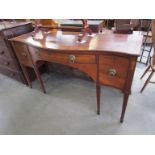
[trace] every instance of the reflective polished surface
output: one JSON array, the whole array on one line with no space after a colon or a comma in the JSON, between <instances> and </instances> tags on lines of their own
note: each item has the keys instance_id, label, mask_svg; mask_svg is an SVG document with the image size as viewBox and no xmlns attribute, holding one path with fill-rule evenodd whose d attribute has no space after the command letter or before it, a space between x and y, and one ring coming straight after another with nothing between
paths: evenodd
<instances>
[{"instance_id":1,"label":"reflective polished surface","mask_svg":"<svg viewBox=\"0 0 155 155\"><path fill-rule=\"evenodd\" d=\"M100 94L102 85L107 86L113 87L121 90L124 94L121 116L120 121L122 123L124 119L125 111L127 106L128 98L131 92L131 86L137 60L137 58L140 54L143 37L142 32L133 32L133 34L117 34L110 30L106 30L101 33L92 34L91 36L85 36L81 42L78 41L78 37L81 33L73 32L64 32L60 31L47 33L38 32L33 38L33 33L28 33L18 37L11 39L14 49L21 65L24 70L25 65L26 66L32 67L35 71L42 88L42 91L45 92L45 89L37 68L37 63L40 61L45 61L52 62L64 65L78 69L86 74L93 79L96 85L97 112L97 114L100 114ZM28 78L26 71L25 72L25 77L27 77L27 81L31 81ZM32 83L29 83L30 88Z\"/></svg>"},{"instance_id":2,"label":"reflective polished surface","mask_svg":"<svg viewBox=\"0 0 155 155\"><path fill-rule=\"evenodd\" d=\"M104 33L93 34L92 36L87 36L80 42L78 42L78 37L80 34L76 32L64 32L60 31L48 33L46 37L40 32L37 34L35 38L32 37L32 33L25 34L21 36L11 39L12 40L26 43L30 45L35 46L46 49L63 50L67 50L67 51L71 50L82 51L89 50L90 52L93 51L104 51L121 53L134 55L138 55L140 54L140 50L143 37L142 33L137 31L132 34L115 34L111 31L110 30L106 30L102 32Z\"/></svg>"}]
</instances>

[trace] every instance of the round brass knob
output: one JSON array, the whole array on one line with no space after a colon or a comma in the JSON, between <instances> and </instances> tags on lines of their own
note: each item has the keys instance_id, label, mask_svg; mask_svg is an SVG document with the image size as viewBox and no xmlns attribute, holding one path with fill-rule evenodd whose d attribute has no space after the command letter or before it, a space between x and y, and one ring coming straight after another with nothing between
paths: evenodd
<instances>
[{"instance_id":1,"label":"round brass knob","mask_svg":"<svg viewBox=\"0 0 155 155\"><path fill-rule=\"evenodd\" d=\"M69 63L75 63L76 58L75 55L69 55Z\"/></svg>"},{"instance_id":2,"label":"round brass knob","mask_svg":"<svg viewBox=\"0 0 155 155\"><path fill-rule=\"evenodd\" d=\"M117 73L116 69L109 69L108 74L111 76L115 76Z\"/></svg>"}]
</instances>

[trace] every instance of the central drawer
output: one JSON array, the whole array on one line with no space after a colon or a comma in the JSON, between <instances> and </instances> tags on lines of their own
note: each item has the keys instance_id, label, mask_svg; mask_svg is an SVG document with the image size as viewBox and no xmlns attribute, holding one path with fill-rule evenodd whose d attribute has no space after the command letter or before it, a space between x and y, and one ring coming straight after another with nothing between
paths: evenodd
<instances>
[{"instance_id":1,"label":"central drawer","mask_svg":"<svg viewBox=\"0 0 155 155\"><path fill-rule=\"evenodd\" d=\"M72 54L60 53L56 53L49 51L40 51L39 54L40 59L47 60L47 61L51 61L59 63L63 63L67 64L66 63L72 64L76 63L74 64L95 64L96 62L96 57L95 55L83 54L74 54L70 53Z\"/></svg>"},{"instance_id":2,"label":"central drawer","mask_svg":"<svg viewBox=\"0 0 155 155\"><path fill-rule=\"evenodd\" d=\"M110 86L117 87L115 88L123 89L125 84L128 72L129 64L129 59L125 57L109 55L101 55L99 58L99 79L100 83Z\"/></svg>"},{"instance_id":3,"label":"central drawer","mask_svg":"<svg viewBox=\"0 0 155 155\"><path fill-rule=\"evenodd\" d=\"M79 52L81 53L75 53L74 51L70 52L67 51L62 53L61 51L57 51L49 50L40 49L33 47L30 46L28 47L31 55L34 61L36 62L41 60L49 62L61 64L71 67L75 68L87 74L95 81L96 81L97 77L97 70L96 55L91 53L90 54Z\"/></svg>"}]
</instances>

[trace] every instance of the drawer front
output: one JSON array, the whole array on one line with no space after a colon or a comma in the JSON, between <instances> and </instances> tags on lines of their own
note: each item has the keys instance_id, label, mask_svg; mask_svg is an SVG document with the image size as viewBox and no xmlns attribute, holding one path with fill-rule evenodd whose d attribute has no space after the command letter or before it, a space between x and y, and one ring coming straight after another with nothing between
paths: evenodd
<instances>
[{"instance_id":1,"label":"drawer front","mask_svg":"<svg viewBox=\"0 0 155 155\"><path fill-rule=\"evenodd\" d=\"M1 73L13 79L15 79L19 81L23 81L22 80L19 73L8 69L4 68L0 66L0 73Z\"/></svg>"},{"instance_id":2,"label":"drawer front","mask_svg":"<svg viewBox=\"0 0 155 155\"><path fill-rule=\"evenodd\" d=\"M44 60L51 61L58 63L71 64L95 64L96 62L96 57L95 55L81 54L68 54L56 53L48 51L40 51L39 53L39 57Z\"/></svg>"},{"instance_id":3,"label":"drawer front","mask_svg":"<svg viewBox=\"0 0 155 155\"><path fill-rule=\"evenodd\" d=\"M121 89L123 89L126 81L129 65L129 59L125 57L116 56L108 55L101 55L99 59L99 80L101 84L105 84L106 85L115 87Z\"/></svg>"},{"instance_id":4,"label":"drawer front","mask_svg":"<svg viewBox=\"0 0 155 155\"><path fill-rule=\"evenodd\" d=\"M5 47L6 45L4 39L3 40L2 36L0 36L0 47L3 47L1 46Z\"/></svg>"},{"instance_id":5,"label":"drawer front","mask_svg":"<svg viewBox=\"0 0 155 155\"><path fill-rule=\"evenodd\" d=\"M34 61L42 60L45 61L52 62L65 65L68 66L78 69L81 71L86 72L84 73L88 74L95 82L97 78L97 68L96 59L96 55L82 54L72 54L57 52L55 50L55 52L47 50L37 49L33 47L29 47L29 50L31 54ZM74 53L73 51L72 53Z\"/></svg>"},{"instance_id":6,"label":"drawer front","mask_svg":"<svg viewBox=\"0 0 155 155\"><path fill-rule=\"evenodd\" d=\"M3 58L7 58L12 59L11 55L10 54L9 49L5 48L7 47L1 46L0 47L0 57Z\"/></svg>"},{"instance_id":7,"label":"drawer front","mask_svg":"<svg viewBox=\"0 0 155 155\"><path fill-rule=\"evenodd\" d=\"M22 43L14 42L13 45L14 45L14 49L20 63L28 66L32 66L31 56L30 58L30 56L26 45Z\"/></svg>"},{"instance_id":8,"label":"drawer front","mask_svg":"<svg viewBox=\"0 0 155 155\"><path fill-rule=\"evenodd\" d=\"M13 61L8 59L0 58L0 66L1 66L15 70L17 70L16 66Z\"/></svg>"}]
</instances>

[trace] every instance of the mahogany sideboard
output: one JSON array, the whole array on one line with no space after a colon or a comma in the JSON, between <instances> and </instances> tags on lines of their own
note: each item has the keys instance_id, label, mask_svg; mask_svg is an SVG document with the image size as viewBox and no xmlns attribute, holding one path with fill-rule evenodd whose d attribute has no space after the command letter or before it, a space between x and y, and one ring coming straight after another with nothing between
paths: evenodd
<instances>
[{"instance_id":1,"label":"mahogany sideboard","mask_svg":"<svg viewBox=\"0 0 155 155\"><path fill-rule=\"evenodd\" d=\"M102 85L113 87L121 90L124 94L121 117L119 122L123 122L125 112L128 100L129 95L131 92L131 87L137 59L140 53L142 43L143 35L139 32L133 32L133 34L115 34L111 31L106 30L102 33L98 33L93 36L86 36L80 44L77 40L78 32L65 32L59 31L50 33L45 40L32 39L32 33L28 33L15 38L10 39L15 51L21 65L25 64L35 66L41 61L53 62L69 66L80 70L89 75L93 80L96 84L97 108L97 114L101 113L100 112L100 90Z\"/></svg>"},{"instance_id":2,"label":"mahogany sideboard","mask_svg":"<svg viewBox=\"0 0 155 155\"><path fill-rule=\"evenodd\" d=\"M33 27L31 23L29 22L10 22L2 21L4 22L0 22L0 73L1 73L8 76L21 82L24 82L24 77L21 68L14 52L9 41L7 40L10 38L18 36L22 34L27 33L33 31Z\"/></svg>"}]
</instances>

